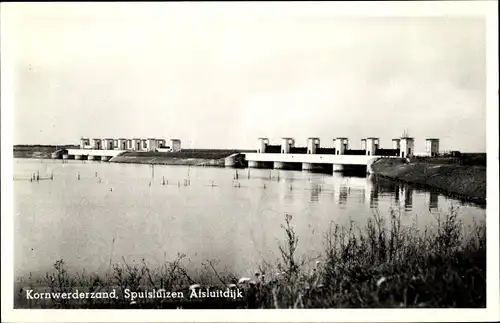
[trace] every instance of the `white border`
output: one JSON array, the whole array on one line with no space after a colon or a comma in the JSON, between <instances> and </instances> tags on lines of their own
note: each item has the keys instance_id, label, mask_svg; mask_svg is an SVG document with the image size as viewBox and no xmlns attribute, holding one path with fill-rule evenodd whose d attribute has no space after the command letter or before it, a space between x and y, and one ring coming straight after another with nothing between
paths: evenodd
<instances>
[{"instance_id":1,"label":"white border","mask_svg":"<svg viewBox=\"0 0 500 323\"><path fill-rule=\"evenodd\" d=\"M1 125L1 194L2 223L1 227L2 301L2 321L36 322L42 321L61 322L107 321L112 322L165 321L169 322L190 321L216 322L223 321L245 322L250 321L262 322L277 321L297 322L306 321L340 321L344 322L375 321L395 322L410 321L428 322L433 321L453 322L474 321L500 321L499 302L499 257L498 152L498 92L499 88L498 71L498 1L443 1L439 2L342 2L234 3L215 2L209 3L157 3L149 5L168 6L170 10L188 8L199 14L219 14L230 15L236 10L250 15L255 14L277 15L288 14L305 15L309 14L334 16L487 16L487 149L488 155L487 186L487 255L488 259L487 276L487 308L470 310L460 309L395 309L387 310L375 309L337 310L333 309L315 310L182 310L173 311L153 310L64 310L13 310L13 255L12 251L13 237L12 155L13 87L12 69L10 57L9 20L11 10L17 6L37 6L47 8L54 4L48 3L1 3L1 10ZM124 8L137 8L138 3L84 3L74 4L62 3L58 5L79 5L84 8L119 5Z\"/></svg>"}]
</instances>

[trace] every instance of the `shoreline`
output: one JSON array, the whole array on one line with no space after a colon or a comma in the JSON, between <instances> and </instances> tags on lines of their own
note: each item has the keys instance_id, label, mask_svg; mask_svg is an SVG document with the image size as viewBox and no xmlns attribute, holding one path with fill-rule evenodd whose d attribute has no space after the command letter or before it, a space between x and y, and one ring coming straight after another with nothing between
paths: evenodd
<instances>
[{"instance_id":1,"label":"shoreline","mask_svg":"<svg viewBox=\"0 0 500 323\"><path fill-rule=\"evenodd\" d=\"M478 166L437 163L431 163L426 161L412 160L408 162L405 160L399 160L379 159L372 165L373 173L376 176L412 185L418 188L430 189L453 198L486 206L486 167Z\"/></svg>"},{"instance_id":2,"label":"shoreline","mask_svg":"<svg viewBox=\"0 0 500 323\"><path fill-rule=\"evenodd\" d=\"M412 226L402 228L400 222L401 214L392 212L386 215L375 213L367 222L340 226L336 224L324 232L326 240L318 258L302 259L296 252L299 243L291 215L285 213L285 223L282 227L284 238L279 241L281 257L277 257L277 263L255 268L255 276L240 277L230 272L220 272L216 262L208 261L201 271L196 268L187 267L189 258L180 254L172 260L151 268L144 260L139 263L127 263L122 256L122 261L114 262L104 276L91 272L84 274L84 268L71 272L63 259L57 260L44 278L33 280L29 277L14 283L14 308L147 308L222 309L237 308L241 309L264 308L396 308L400 307L413 308L455 307L459 308L484 307L486 298L486 226L478 222L468 233L464 231L464 224L457 219L458 209L452 209L437 222L435 230L429 233L421 231ZM222 290L233 291L232 297L211 296L207 297L191 297L194 290L198 292ZM174 293L181 293L182 297L157 297L141 296L140 292L153 290ZM77 290L85 295L76 298L50 297L52 293L73 294ZM86 297L87 293L114 292L117 297ZM32 294L48 295L48 297L29 298ZM135 292L135 299L126 296ZM383 223L391 224L387 228ZM443 281L443 275L449 279Z\"/></svg>"},{"instance_id":3,"label":"shoreline","mask_svg":"<svg viewBox=\"0 0 500 323\"><path fill-rule=\"evenodd\" d=\"M413 158L409 161L401 159L393 159L381 158L372 164L373 175L378 177L401 182L420 188L429 189L450 197L484 206L486 205L486 167L479 164L459 164L460 160L438 158L432 159ZM192 149L176 153L144 152L146 153L127 152L112 158L107 162L121 164L165 165L172 166L225 167L226 158L237 152L236 150L196 150ZM27 159L51 159L54 146L15 147L13 157ZM237 167L241 166L245 163L240 161Z\"/></svg>"},{"instance_id":4,"label":"shoreline","mask_svg":"<svg viewBox=\"0 0 500 323\"><path fill-rule=\"evenodd\" d=\"M145 160L135 159L111 160L104 163L127 164L157 165L180 166L196 166L203 167L207 166L214 167L225 167L224 163L224 159L208 159L198 158L194 159L180 158L175 158L168 160L157 160L151 159ZM14 158L19 159L37 159L58 160L62 159L55 159L45 156L42 155L38 156L14 156ZM93 162L102 162L100 161L90 161Z\"/></svg>"},{"instance_id":5,"label":"shoreline","mask_svg":"<svg viewBox=\"0 0 500 323\"><path fill-rule=\"evenodd\" d=\"M186 149L182 151L174 153L156 152L126 152L114 157L106 162L117 163L155 165L168 165L197 166L224 167L226 158L236 153L244 152L244 150L239 151L232 149ZM56 150L56 146L14 146L13 153L13 158L34 159L52 159L52 153Z\"/></svg>"},{"instance_id":6,"label":"shoreline","mask_svg":"<svg viewBox=\"0 0 500 323\"><path fill-rule=\"evenodd\" d=\"M118 159L122 156L118 156L110 160L109 163L124 164L132 164L155 165L182 166L196 166L203 167L207 166L214 167L224 167L224 159L221 160L217 159L208 159L202 158L192 159L180 158L164 159L144 158L128 158Z\"/></svg>"}]
</instances>

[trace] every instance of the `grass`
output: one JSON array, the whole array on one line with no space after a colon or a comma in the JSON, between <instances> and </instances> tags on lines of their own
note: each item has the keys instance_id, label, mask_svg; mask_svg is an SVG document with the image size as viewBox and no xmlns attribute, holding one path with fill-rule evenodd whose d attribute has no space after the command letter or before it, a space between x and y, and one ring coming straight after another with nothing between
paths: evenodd
<instances>
[{"instance_id":1,"label":"grass","mask_svg":"<svg viewBox=\"0 0 500 323\"><path fill-rule=\"evenodd\" d=\"M383 158L375 162L372 167L375 174L390 178L404 181L410 183L434 188L446 194L453 195L465 200L471 200L481 204L486 204L486 167L482 166L472 166L453 163L449 164L437 162L431 162L423 158L414 158L408 162L403 159L395 159Z\"/></svg>"},{"instance_id":2,"label":"grass","mask_svg":"<svg viewBox=\"0 0 500 323\"><path fill-rule=\"evenodd\" d=\"M41 281L35 282L30 279L23 284L29 288L42 290L54 292L81 290L99 292L116 290L118 299L52 300L26 300L24 289L15 291L15 307L20 308L30 307L39 308L261 308L386 308L411 307L486 307L486 240L485 225L476 223L472 226L466 226L458 219L458 210L452 208L448 213L436 218L436 226L432 229L419 230L415 225L402 226L400 213L393 211L384 216L376 212L362 227L352 222L347 227L332 223L324 235L324 247L320 258L310 259L297 257L300 241L293 228L293 216L286 214L283 225L284 239L279 248L282 257L274 264L264 263L256 270L255 277L239 277L218 271L216 261L206 261L196 275L183 266L185 255L179 255L172 261L167 261L157 268L149 268L145 261L139 264L128 264L123 257L121 262L110 264L110 270L105 277L84 273L70 274L63 259L54 263L54 270ZM217 298L201 299L189 299L190 290L204 287L238 289L243 290L243 297L235 300ZM139 299L132 301L123 297L127 289L134 291L161 290L183 292L185 297L179 299Z\"/></svg>"},{"instance_id":3,"label":"grass","mask_svg":"<svg viewBox=\"0 0 500 323\"><path fill-rule=\"evenodd\" d=\"M217 159L224 158L228 156L237 152L232 150L191 150L187 151L183 150L179 152L126 152L121 156L128 157L147 157L170 158L194 158Z\"/></svg>"},{"instance_id":4,"label":"grass","mask_svg":"<svg viewBox=\"0 0 500 323\"><path fill-rule=\"evenodd\" d=\"M449 156L430 157L426 157L420 156L410 158L414 161L423 162L431 164L453 164L467 166L481 166L486 167L486 161L487 157L486 153L460 153L460 155L455 157Z\"/></svg>"},{"instance_id":5,"label":"grass","mask_svg":"<svg viewBox=\"0 0 500 323\"><path fill-rule=\"evenodd\" d=\"M70 145L61 145L57 146L53 145L15 145L13 148L13 158L51 158L52 153L58 149L65 148L78 148L79 146L68 144Z\"/></svg>"}]
</instances>

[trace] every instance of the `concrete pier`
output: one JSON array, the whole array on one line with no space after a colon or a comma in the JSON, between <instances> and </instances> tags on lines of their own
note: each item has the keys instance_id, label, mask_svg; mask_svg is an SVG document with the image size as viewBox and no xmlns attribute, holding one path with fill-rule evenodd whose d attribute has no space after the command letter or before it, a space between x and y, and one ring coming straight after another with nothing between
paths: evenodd
<instances>
[{"instance_id":1,"label":"concrete pier","mask_svg":"<svg viewBox=\"0 0 500 323\"><path fill-rule=\"evenodd\" d=\"M262 166L260 162L258 161L248 161L248 167L251 168L261 168Z\"/></svg>"},{"instance_id":2,"label":"concrete pier","mask_svg":"<svg viewBox=\"0 0 500 323\"><path fill-rule=\"evenodd\" d=\"M342 164L333 164L333 171L336 172L340 172L344 170L344 165Z\"/></svg>"},{"instance_id":3,"label":"concrete pier","mask_svg":"<svg viewBox=\"0 0 500 323\"><path fill-rule=\"evenodd\" d=\"M238 153L236 153L229 156L224 159L224 163L225 167L228 167L235 168L243 164L242 158L243 159L242 157L243 156Z\"/></svg>"},{"instance_id":4,"label":"concrete pier","mask_svg":"<svg viewBox=\"0 0 500 323\"><path fill-rule=\"evenodd\" d=\"M310 154L260 153L245 153L245 159L248 163L249 167L257 167L261 168L274 167L274 168L281 167L288 169L301 170L299 169L308 170L317 167L324 167L328 172L332 167L332 165L362 166L366 166L381 157L380 156L358 155L345 155L323 154Z\"/></svg>"},{"instance_id":5,"label":"concrete pier","mask_svg":"<svg viewBox=\"0 0 500 323\"><path fill-rule=\"evenodd\" d=\"M112 150L80 149L68 149L66 154L69 156L67 159L88 160L97 160L108 161L112 158L126 151L124 150L118 150L116 149Z\"/></svg>"},{"instance_id":6,"label":"concrete pier","mask_svg":"<svg viewBox=\"0 0 500 323\"><path fill-rule=\"evenodd\" d=\"M315 166L311 163L302 163L302 170L305 171L313 171L314 167Z\"/></svg>"},{"instance_id":7,"label":"concrete pier","mask_svg":"<svg viewBox=\"0 0 500 323\"><path fill-rule=\"evenodd\" d=\"M225 158L224 162L224 166L227 167L232 167L232 168L236 167L236 160L232 158Z\"/></svg>"},{"instance_id":8,"label":"concrete pier","mask_svg":"<svg viewBox=\"0 0 500 323\"><path fill-rule=\"evenodd\" d=\"M61 159L63 154L61 151L57 151L53 153L52 152L51 157L53 159Z\"/></svg>"},{"instance_id":9,"label":"concrete pier","mask_svg":"<svg viewBox=\"0 0 500 323\"><path fill-rule=\"evenodd\" d=\"M372 174L373 172L372 165L375 160L369 160L371 161L367 162L366 171L367 174Z\"/></svg>"},{"instance_id":10,"label":"concrete pier","mask_svg":"<svg viewBox=\"0 0 500 323\"><path fill-rule=\"evenodd\" d=\"M288 163L282 162L274 162L273 164L273 168L275 169L279 169L288 170L293 169L292 165Z\"/></svg>"},{"instance_id":11,"label":"concrete pier","mask_svg":"<svg viewBox=\"0 0 500 323\"><path fill-rule=\"evenodd\" d=\"M303 172L331 172L332 170L332 164L327 164L309 163L302 163L302 168L301 168Z\"/></svg>"}]
</instances>

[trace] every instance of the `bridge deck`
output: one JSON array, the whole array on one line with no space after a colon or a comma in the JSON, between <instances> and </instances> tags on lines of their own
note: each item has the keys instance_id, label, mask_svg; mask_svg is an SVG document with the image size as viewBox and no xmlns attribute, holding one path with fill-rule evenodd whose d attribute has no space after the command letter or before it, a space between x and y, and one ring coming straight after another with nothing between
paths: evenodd
<instances>
[{"instance_id":1,"label":"bridge deck","mask_svg":"<svg viewBox=\"0 0 500 323\"><path fill-rule=\"evenodd\" d=\"M351 165L368 165L382 156L358 155L344 155L322 154L301 154L257 153L245 153L245 158L247 161L270 162L299 163L326 164Z\"/></svg>"},{"instance_id":2,"label":"bridge deck","mask_svg":"<svg viewBox=\"0 0 500 323\"><path fill-rule=\"evenodd\" d=\"M126 150L107 150L87 149L68 149L68 155L73 155L94 156L103 156L114 157L124 152L126 152Z\"/></svg>"}]
</instances>

